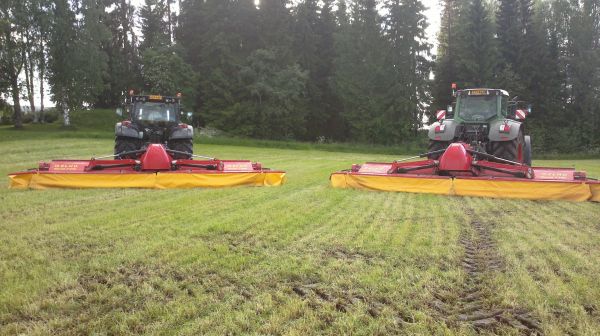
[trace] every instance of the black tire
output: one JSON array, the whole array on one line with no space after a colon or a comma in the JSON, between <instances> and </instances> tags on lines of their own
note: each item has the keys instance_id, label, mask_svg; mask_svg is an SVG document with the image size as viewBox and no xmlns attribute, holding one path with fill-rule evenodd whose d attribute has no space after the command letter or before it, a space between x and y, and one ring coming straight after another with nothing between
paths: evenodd
<instances>
[{"instance_id":1,"label":"black tire","mask_svg":"<svg viewBox=\"0 0 600 336\"><path fill-rule=\"evenodd\" d=\"M518 135L515 139L508 141L499 141L491 143L491 154L495 156L503 159L517 162L524 163L525 142L522 130L520 130Z\"/></svg>"},{"instance_id":2,"label":"black tire","mask_svg":"<svg viewBox=\"0 0 600 336\"><path fill-rule=\"evenodd\" d=\"M430 140L428 148L428 152L431 152L440 150L445 149L449 146L449 142L447 141L438 141ZM436 160L444 153L437 153L439 154L434 154L428 155L428 159L432 160Z\"/></svg>"},{"instance_id":3,"label":"black tire","mask_svg":"<svg viewBox=\"0 0 600 336\"><path fill-rule=\"evenodd\" d=\"M117 136L115 140L114 153L116 155L120 153L127 152L135 151L141 149L141 141L138 139ZM132 154L128 155L121 156L121 158L126 159L135 159L140 154Z\"/></svg>"},{"instance_id":4,"label":"black tire","mask_svg":"<svg viewBox=\"0 0 600 336\"><path fill-rule=\"evenodd\" d=\"M176 139L174 140L169 140L167 146L169 149L177 151L186 153L193 154L193 143L192 139ZM180 154L178 153L169 153L175 159L190 159L191 155Z\"/></svg>"},{"instance_id":5,"label":"black tire","mask_svg":"<svg viewBox=\"0 0 600 336\"><path fill-rule=\"evenodd\" d=\"M531 137L529 136L525 136L524 139L524 151L523 158L524 156L524 161L523 163L529 166L532 166L532 154L531 141Z\"/></svg>"}]
</instances>

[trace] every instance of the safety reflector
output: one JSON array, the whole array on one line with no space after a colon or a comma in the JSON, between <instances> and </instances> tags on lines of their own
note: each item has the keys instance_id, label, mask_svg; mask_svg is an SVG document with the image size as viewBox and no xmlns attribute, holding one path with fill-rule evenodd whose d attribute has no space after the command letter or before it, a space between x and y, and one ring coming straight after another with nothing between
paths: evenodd
<instances>
[{"instance_id":1,"label":"safety reflector","mask_svg":"<svg viewBox=\"0 0 600 336\"><path fill-rule=\"evenodd\" d=\"M445 118L446 116L446 110L439 110L436 112L436 116L437 120L440 120Z\"/></svg>"},{"instance_id":2,"label":"safety reflector","mask_svg":"<svg viewBox=\"0 0 600 336\"><path fill-rule=\"evenodd\" d=\"M517 109L515 112L515 119L519 120L523 120L525 119L527 115L527 111L521 109Z\"/></svg>"},{"instance_id":3,"label":"safety reflector","mask_svg":"<svg viewBox=\"0 0 600 336\"><path fill-rule=\"evenodd\" d=\"M502 124L501 126L500 124L499 131L502 133L510 133L510 125L508 124Z\"/></svg>"}]
</instances>

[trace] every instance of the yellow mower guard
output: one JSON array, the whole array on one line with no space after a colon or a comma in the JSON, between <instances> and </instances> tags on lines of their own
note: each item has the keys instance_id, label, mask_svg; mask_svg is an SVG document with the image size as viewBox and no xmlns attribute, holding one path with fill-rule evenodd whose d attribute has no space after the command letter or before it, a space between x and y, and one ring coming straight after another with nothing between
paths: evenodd
<instances>
[{"instance_id":1,"label":"yellow mower guard","mask_svg":"<svg viewBox=\"0 0 600 336\"><path fill-rule=\"evenodd\" d=\"M571 182L563 181L544 181L506 180L486 178L456 178L436 176L432 177L421 177L417 176L407 177L395 175L393 176L357 174L346 172L332 173L330 178L332 187L337 188L349 188L388 191L419 193L428 193L446 195L469 196L499 198L506 198L540 200L596 201L600 203L600 183L594 182L575 181Z\"/></svg>"},{"instance_id":2,"label":"yellow mower guard","mask_svg":"<svg viewBox=\"0 0 600 336\"><path fill-rule=\"evenodd\" d=\"M261 172L204 173L177 173L161 172L155 173L107 174L97 173L87 174L75 173L71 174L65 173L56 174L52 173L42 173L34 172L9 175L9 188L16 189L81 188L139 188L160 189L183 188L214 188L240 186L279 186L285 183L285 173L276 171L265 171Z\"/></svg>"}]
</instances>

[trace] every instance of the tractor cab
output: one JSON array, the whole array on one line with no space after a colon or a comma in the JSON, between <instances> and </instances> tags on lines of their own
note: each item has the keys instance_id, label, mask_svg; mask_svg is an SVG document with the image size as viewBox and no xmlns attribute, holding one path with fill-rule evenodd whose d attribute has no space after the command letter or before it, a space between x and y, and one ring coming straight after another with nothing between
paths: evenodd
<instances>
[{"instance_id":1,"label":"tractor cab","mask_svg":"<svg viewBox=\"0 0 600 336\"><path fill-rule=\"evenodd\" d=\"M508 94L505 90L487 89L467 89L458 91L456 104L455 119L468 123L478 123L487 122L492 119L497 118L505 118L508 114L507 110L508 104Z\"/></svg>"},{"instance_id":2,"label":"tractor cab","mask_svg":"<svg viewBox=\"0 0 600 336\"><path fill-rule=\"evenodd\" d=\"M148 96L132 96L130 106L130 117L132 122L144 124L157 124L162 126L173 123L179 123L180 105L180 98L168 97L156 95L150 95Z\"/></svg>"}]
</instances>

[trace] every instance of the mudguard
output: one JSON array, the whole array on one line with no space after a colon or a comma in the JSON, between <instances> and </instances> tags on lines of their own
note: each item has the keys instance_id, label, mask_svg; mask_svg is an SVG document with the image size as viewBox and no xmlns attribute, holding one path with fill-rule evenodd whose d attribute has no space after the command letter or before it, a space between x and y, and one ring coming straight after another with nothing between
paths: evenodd
<instances>
[{"instance_id":1,"label":"mudguard","mask_svg":"<svg viewBox=\"0 0 600 336\"><path fill-rule=\"evenodd\" d=\"M179 127L175 128L171 133L169 137L169 140L178 139L192 139L193 137L193 127L187 124L187 128L183 128Z\"/></svg>"},{"instance_id":2,"label":"mudguard","mask_svg":"<svg viewBox=\"0 0 600 336\"><path fill-rule=\"evenodd\" d=\"M460 123L456 122L452 119L447 119L440 122L438 121L432 124L429 129L428 134L429 139L437 141L452 141L455 136L456 127L460 125ZM436 132L436 127L444 124L444 132Z\"/></svg>"},{"instance_id":3,"label":"mudguard","mask_svg":"<svg viewBox=\"0 0 600 336\"><path fill-rule=\"evenodd\" d=\"M504 120L497 120L490 123L490 128L488 136L489 140L494 142L503 141L509 141L513 140L518 137L522 124L523 123L509 119ZM500 132L500 127L505 124L505 123L509 125L510 129L508 133Z\"/></svg>"},{"instance_id":4,"label":"mudguard","mask_svg":"<svg viewBox=\"0 0 600 336\"><path fill-rule=\"evenodd\" d=\"M139 132L136 130L132 128L125 126L120 122L116 124L115 129L115 134L116 136L129 137L141 139L143 138L143 133Z\"/></svg>"}]
</instances>

